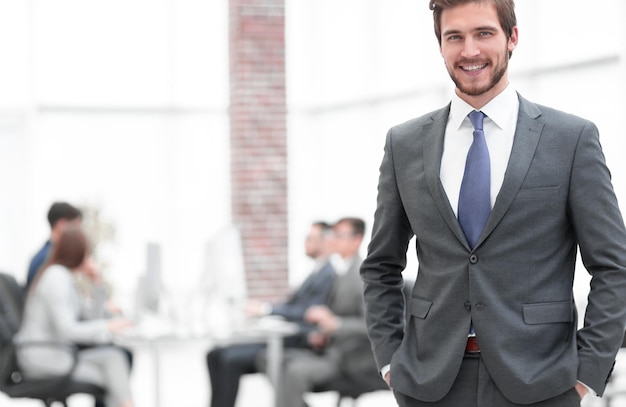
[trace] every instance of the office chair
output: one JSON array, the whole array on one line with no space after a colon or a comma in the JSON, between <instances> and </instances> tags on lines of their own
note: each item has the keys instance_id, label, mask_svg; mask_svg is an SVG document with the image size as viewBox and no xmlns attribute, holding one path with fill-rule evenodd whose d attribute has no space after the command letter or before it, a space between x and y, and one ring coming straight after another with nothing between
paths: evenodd
<instances>
[{"instance_id":1,"label":"office chair","mask_svg":"<svg viewBox=\"0 0 626 407\"><path fill-rule=\"evenodd\" d=\"M331 391L338 393L337 403L337 407L341 405L343 400L348 399L352 401L352 405L355 406L359 397L367 393L384 390L389 390L386 384L374 370L374 375L369 372L364 372L362 376L355 377L343 375L339 378L327 383L317 386L313 390L314 393Z\"/></svg>"},{"instance_id":2,"label":"office chair","mask_svg":"<svg viewBox=\"0 0 626 407\"><path fill-rule=\"evenodd\" d=\"M55 342L35 342L17 345L13 343L13 338L20 326L25 298L23 291L13 276L0 272L0 391L12 398L30 398L42 400L46 407L51 407L54 402L60 402L63 406L67 407L67 398L73 394L84 393L103 398L105 392L101 387L88 383L73 380L71 376L78 360L77 355L78 350L74 347L65 343ZM16 351L18 346L34 346L59 347L66 350L73 356L73 365L69 372L62 376L40 379L31 379L25 378L19 368L16 358Z\"/></svg>"}]
</instances>

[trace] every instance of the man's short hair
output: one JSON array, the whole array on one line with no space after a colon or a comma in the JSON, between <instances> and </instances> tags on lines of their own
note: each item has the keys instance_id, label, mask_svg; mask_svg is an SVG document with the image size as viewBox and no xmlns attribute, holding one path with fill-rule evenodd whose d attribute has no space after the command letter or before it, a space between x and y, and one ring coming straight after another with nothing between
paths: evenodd
<instances>
[{"instance_id":1,"label":"man's short hair","mask_svg":"<svg viewBox=\"0 0 626 407\"><path fill-rule=\"evenodd\" d=\"M66 202L54 202L51 206L48 212L47 217L49 224L52 229L58 221L63 219L69 221L77 219L82 219L82 211L79 209Z\"/></svg>"},{"instance_id":2,"label":"man's short hair","mask_svg":"<svg viewBox=\"0 0 626 407\"><path fill-rule=\"evenodd\" d=\"M326 235L330 230L331 232L332 227L330 224L324 221L314 221L311 226L320 228L323 235Z\"/></svg>"},{"instance_id":3,"label":"man's short hair","mask_svg":"<svg viewBox=\"0 0 626 407\"><path fill-rule=\"evenodd\" d=\"M495 5L501 27L506 35L507 39L509 39L513 33L513 29L517 24L517 20L515 12L515 5L514 0L430 0L429 7L433 12L434 26L434 31L440 46L442 45L441 21L441 17L443 10L447 9L468 3L474 2L478 3L483 2L491 2ZM509 51L509 59L512 55L512 51Z\"/></svg>"},{"instance_id":4,"label":"man's short hair","mask_svg":"<svg viewBox=\"0 0 626 407\"><path fill-rule=\"evenodd\" d=\"M365 221L360 218L354 217L345 217L338 220L335 225L346 222L350 224L352 231L355 236L364 236L365 232Z\"/></svg>"}]
</instances>

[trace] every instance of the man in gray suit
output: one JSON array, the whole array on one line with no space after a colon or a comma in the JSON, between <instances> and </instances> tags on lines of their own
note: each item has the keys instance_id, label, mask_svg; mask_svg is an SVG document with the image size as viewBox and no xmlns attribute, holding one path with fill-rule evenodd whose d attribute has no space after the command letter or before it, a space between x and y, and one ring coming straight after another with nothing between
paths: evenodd
<instances>
[{"instance_id":1,"label":"man in gray suit","mask_svg":"<svg viewBox=\"0 0 626 407\"><path fill-rule=\"evenodd\" d=\"M508 85L508 61L519 40L513 0L431 0L436 34L445 65L456 87L451 103L443 108L390 129L380 170L377 208L368 255L362 266L366 317L370 337L380 373L391 387L401 406L576 406L587 393L602 395L624 334L626 311L626 233L600 145L596 126L589 121L529 102ZM592 279L583 329L578 330L573 291L574 271L578 249ZM415 235L419 265L418 276L407 306L410 314L405 326L403 317L402 272L405 267L408 242ZM481 211L481 202L486 203L486 211Z\"/></svg>"},{"instance_id":2,"label":"man in gray suit","mask_svg":"<svg viewBox=\"0 0 626 407\"><path fill-rule=\"evenodd\" d=\"M304 407L303 395L317 386L330 384L334 381L344 378L354 379L355 385L368 385L367 370L374 371L375 365L367 337L365 320L363 314L362 283L359 277L359 270L361 259L358 252L364 235L365 223L359 218L342 218L333 227L333 248L335 253L330 259L337 274L327 304L309 307L304 316L306 321L315 325L317 329L309 335L309 342L314 349L285 349L284 368L278 388L278 405L285 407ZM356 380L365 373L365 381ZM364 373L362 366L367 366Z\"/></svg>"},{"instance_id":3,"label":"man in gray suit","mask_svg":"<svg viewBox=\"0 0 626 407\"><path fill-rule=\"evenodd\" d=\"M284 346L289 347L307 347L306 335L312 328L310 324L304 322L304 316L307 309L313 305L326 304L330 295L336 275L332 265L329 261L330 249L332 241L332 231L331 226L324 222L314 222L311 226L304 245L306 255L315 261L314 269L299 287L283 302L269 304L251 300L245 307L246 313L253 317L259 317L267 315L279 316L289 321L298 323L302 330L295 335L285 338ZM265 343L252 343L238 343L217 347L209 352L206 358L211 384L211 407L235 407L241 375L254 373L258 371L255 365L256 358L266 347Z\"/></svg>"}]
</instances>

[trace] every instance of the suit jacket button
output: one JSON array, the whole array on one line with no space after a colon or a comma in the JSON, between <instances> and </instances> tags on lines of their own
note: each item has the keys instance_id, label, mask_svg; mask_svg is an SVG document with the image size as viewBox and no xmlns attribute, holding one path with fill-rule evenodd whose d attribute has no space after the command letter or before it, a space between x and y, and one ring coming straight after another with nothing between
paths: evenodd
<instances>
[{"instance_id":1,"label":"suit jacket button","mask_svg":"<svg viewBox=\"0 0 626 407\"><path fill-rule=\"evenodd\" d=\"M470 263L472 264L476 264L478 261L478 256L477 256L474 254L472 254L469 258Z\"/></svg>"}]
</instances>

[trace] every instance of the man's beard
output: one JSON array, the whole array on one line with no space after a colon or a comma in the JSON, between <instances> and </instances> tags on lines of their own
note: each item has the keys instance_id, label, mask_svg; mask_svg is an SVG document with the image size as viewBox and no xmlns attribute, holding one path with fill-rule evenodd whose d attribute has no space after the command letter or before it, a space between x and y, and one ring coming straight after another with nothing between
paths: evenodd
<instances>
[{"instance_id":1,"label":"man's beard","mask_svg":"<svg viewBox=\"0 0 626 407\"><path fill-rule=\"evenodd\" d=\"M508 68L508 58L505 57L499 69L496 70L492 75L491 80L487 84L483 86L479 86L473 85L466 86L458 79L453 70L448 69L448 72L452 80L455 84L459 91L470 96L478 96L484 94L490 90L499 83L502 78L506 72Z\"/></svg>"}]
</instances>

